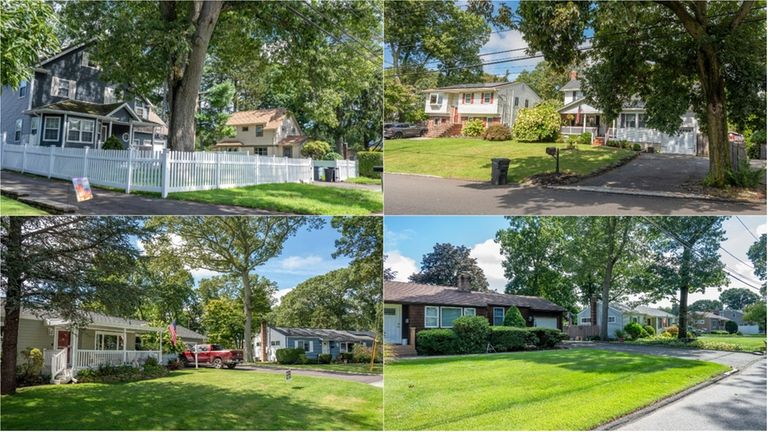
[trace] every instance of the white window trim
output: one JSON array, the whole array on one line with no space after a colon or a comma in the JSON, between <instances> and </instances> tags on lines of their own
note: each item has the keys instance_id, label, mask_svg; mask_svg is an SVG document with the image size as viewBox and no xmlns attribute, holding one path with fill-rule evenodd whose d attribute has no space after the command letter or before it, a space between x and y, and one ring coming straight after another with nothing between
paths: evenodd
<instances>
[{"instance_id":1,"label":"white window trim","mask_svg":"<svg viewBox=\"0 0 768 432\"><path fill-rule=\"evenodd\" d=\"M449 326L443 325L442 321L443 317L443 310L446 309L458 309L460 313L459 317L463 316L463 308L459 307L446 306L442 306L441 308L440 306L440 316L439 323L441 328L450 328L454 327L451 325Z\"/></svg>"},{"instance_id":2,"label":"white window trim","mask_svg":"<svg viewBox=\"0 0 768 432\"><path fill-rule=\"evenodd\" d=\"M425 328L440 328L440 308L436 306L425 306L424 313L425 324ZM436 316L428 316L427 311L429 309L434 309L438 310ZM428 325L428 318L436 318L437 322L436 321L436 325L432 326Z\"/></svg>"},{"instance_id":3,"label":"white window trim","mask_svg":"<svg viewBox=\"0 0 768 432\"><path fill-rule=\"evenodd\" d=\"M582 317L580 323L583 324L591 324L591 318L587 317Z\"/></svg>"},{"instance_id":4,"label":"white window trim","mask_svg":"<svg viewBox=\"0 0 768 432\"><path fill-rule=\"evenodd\" d=\"M473 93L464 93L462 97L461 102L463 104L472 104L473 97Z\"/></svg>"},{"instance_id":5,"label":"white window trim","mask_svg":"<svg viewBox=\"0 0 768 432\"><path fill-rule=\"evenodd\" d=\"M429 104L432 105L441 105L442 101L441 99L442 99L439 93L430 93L429 98ZM434 97L434 101L433 103L433 99Z\"/></svg>"},{"instance_id":6,"label":"white window trim","mask_svg":"<svg viewBox=\"0 0 768 432\"><path fill-rule=\"evenodd\" d=\"M30 121L30 135L34 135L35 136L38 134L39 130L39 117L32 117Z\"/></svg>"},{"instance_id":7,"label":"white window trim","mask_svg":"<svg viewBox=\"0 0 768 432\"><path fill-rule=\"evenodd\" d=\"M27 80L23 80L20 82L25 84L23 85L20 84L19 89L19 99L23 98L27 96L29 92L29 88L30 84ZM22 96L22 89L24 88L25 92Z\"/></svg>"},{"instance_id":8,"label":"white window trim","mask_svg":"<svg viewBox=\"0 0 768 432\"><path fill-rule=\"evenodd\" d=\"M116 91L117 91L115 87L107 86L104 89L104 103L106 104L117 103L118 101L117 95Z\"/></svg>"},{"instance_id":9,"label":"white window trim","mask_svg":"<svg viewBox=\"0 0 768 432\"><path fill-rule=\"evenodd\" d=\"M483 94L482 92L482 96L481 100L483 101L483 104L490 104L493 98L492 97L492 93L490 92L484 92ZM488 96L487 100L487 102L485 96L487 95Z\"/></svg>"},{"instance_id":10,"label":"white window trim","mask_svg":"<svg viewBox=\"0 0 768 432\"><path fill-rule=\"evenodd\" d=\"M43 132L42 137L42 141L51 142L58 142L60 139L61 125L62 119L59 117L45 117L44 120ZM48 129L48 124L49 120L56 120L58 123L56 128L57 134L56 139L46 139L46 132L49 128ZM53 131L53 128L49 129Z\"/></svg>"},{"instance_id":11,"label":"white window trim","mask_svg":"<svg viewBox=\"0 0 768 432\"><path fill-rule=\"evenodd\" d=\"M20 142L22 137L23 127L23 118L20 118L15 121L14 128L14 142ZM18 133L18 137L17 139L17 135Z\"/></svg>"},{"instance_id":12,"label":"white window trim","mask_svg":"<svg viewBox=\"0 0 768 432\"><path fill-rule=\"evenodd\" d=\"M493 307L492 312L492 321L493 325L497 325L496 322L496 312L497 310L501 310L501 320L502 320L500 325L503 325L504 321L505 313L504 307Z\"/></svg>"},{"instance_id":13,"label":"white window trim","mask_svg":"<svg viewBox=\"0 0 768 432\"><path fill-rule=\"evenodd\" d=\"M463 316L476 316L476 308L463 308ZM466 313L471 310L471 314Z\"/></svg>"},{"instance_id":14,"label":"white window trim","mask_svg":"<svg viewBox=\"0 0 768 432\"><path fill-rule=\"evenodd\" d=\"M256 137L260 137L259 138L264 136L265 126L266 125L254 125L254 132Z\"/></svg>"},{"instance_id":15,"label":"white window trim","mask_svg":"<svg viewBox=\"0 0 768 432\"><path fill-rule=\"evenodd\" d=\"M96 130L95 132L96 125L95 124L95 120L90 119L74 118L69 118L69 124L71 127L73 121L79 122L80 126L78 130L78 140L69 140L69 130L66 131L67 142L77 143L90 144L94 142ZM91 123L92 127L91 131L92 137L90 141L86 141L82 140L83 131L83 124L86 122Z\"/></svg>"},{"instance_id":16,"label":"white window trim","mask_svg":"<svg viewBox=\"0 0 768 432\"><path fill-rule=\"evenodd\" d=\"M123 351L120 347L120 342L123 335L122 333L113 332L105 331L96 331L94 337L94 349L102 351ZM108 350L98 347L98 339L99 335L108 335L117 337L117 350ZM126 342L127 341L123 340L123 347L127 349ZM102 340L102 348L103 346L103 338Z\"/></svg>"},{"instance_id":17,"label":"white window trim","mask_svg":"<svg viewBox=\"0 0 768 432\"><path fill-rule=\"evenodd\" d=\"M611 323L615 323L616 321L616 317L614 316L609 315L608 317L608 321L606 321L610 324Z\"/></svg>"}]
</instances>

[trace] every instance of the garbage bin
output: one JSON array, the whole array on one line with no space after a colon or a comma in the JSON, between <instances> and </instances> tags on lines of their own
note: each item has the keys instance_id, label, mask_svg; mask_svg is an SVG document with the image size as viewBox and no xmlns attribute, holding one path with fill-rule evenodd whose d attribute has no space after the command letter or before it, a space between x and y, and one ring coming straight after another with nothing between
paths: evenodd
<instances>
[{"instance_id":1,"label":"garbage bin","mask_svg":"<svg viewBox=\"0 0 768 432\"><path fill-rule=\"evenodd\" d=\"M321 176L322 171L322 167L318 166L314 166L314 179L315 181L319 181L322 180L322 174Z\"/></svg>"},{"instance_id":2,"label":"garbage bin","mask_svg":"<svg viewBox=\"0 0 768 432\"><path fill-rule=\"evenodd\" d=\"M337 168L331 167L329 168L325 168L325 181L328 182L336 182L337 180Z\"/></svg>"},{"instance_id":3,"label":"garbage bin","mask_svg":"<svg viewBox=\"0 0 768 432\"><path fill-rule=\"evenodd\" d=\"M507 177L509 166L511 160L506 158L491 158L492 163L492 167L491 180L492 184L497 185L507 185Z\"/></svg>"}]
</instances>

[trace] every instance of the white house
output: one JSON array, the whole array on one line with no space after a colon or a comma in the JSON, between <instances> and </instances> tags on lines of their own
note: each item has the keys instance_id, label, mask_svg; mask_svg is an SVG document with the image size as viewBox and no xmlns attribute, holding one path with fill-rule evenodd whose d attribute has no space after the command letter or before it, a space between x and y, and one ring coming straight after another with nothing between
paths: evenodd
<instances>
[{"instance_id":1,"label":"white house","mask_svg":"<svg viewBox=\"0 0 768 432\"><path fill-rule=\"evenodd\" d=\"M268 347L266 361L276 361L276 350L283 348L302 348L308 358L315 358L321 354L330 354L334 360L340 353L351 353L355 345L363 345L369 347L373 346L374 336L373 332L326 329L292 328L279 327L265 327L266 331L255 336L253 342L255 358L261 361L262 349L262 343Z\"/></svg>"},{"instance_id":2,"label":"white house","mask_svg":"<svg viewBox=\"0 0 768 432\"><path fill-rule=\"evenodd\" d=\"M222 140L213 147L217 151L242 152L254 155L296 158L300 157L300 151L303 145L307 140L294 116L282 108L244 111L233 113L226 124L235 128L236 132L236 137Z\"/></svg>"},{"instance_id":3,"label":"white house","mask_svg":"<svg viewBox=\"0 0 768 432\"><path fill-rule=\"evenodd\" d=\"M619 303L610 303L609 307L607 323L609 337L615 337L616 330L623 330L624 326L632 322L636 322L642 325L649 325L653 327L657 333L662 332L664 328L677 323L677 317L669 313L662 310L645 306L639 306L632 308ZM577 315L577 325L584 326L596 325L599 326L603 325L601 301L596 302L596 323L591 323L591 307L588 306L580 311Z\"/></svg>"},{"instance_id":4,"label":"white house","mask_svg":"<svg viewBox=\"0 0 768 432\"><path fill-rule=\"evenodd\" d=\"M523 83L515 82L503 82L499 83L483 83L461 84L425 90L425 112L428 117L429 136L454 135L459 133L463 124L468 120L481 119L486 127L490 125L500 123L508 126L512 125L520 109L537 105L542 100L530 87Z\"/></svg>"},{"instance_id":5,"label":"white house","mask_svg":"<svg viewBox=\"0 0 768 432\"><path fill-rule=\"evenodd\" d=\"M697 137L699 130L699 124L693 112L687 112L682 118L683 122L677 135L669 135L660 131L646 126L647 114L644 102L639 100L632 101L624 106L617 119L609 119L603 114L601 109L587 103L587 97L582 90L582 83L572 71L570 81L563 86L560 90L563 94L564 105L559 111L562 120L561 133L565 135L576 135L588 132L592 134L598 141L603 143L608 140L626 140L630 142L653 146L656 151L663 153L670 153L695 155L697 151Z\"/></svg>"}]
</instances>

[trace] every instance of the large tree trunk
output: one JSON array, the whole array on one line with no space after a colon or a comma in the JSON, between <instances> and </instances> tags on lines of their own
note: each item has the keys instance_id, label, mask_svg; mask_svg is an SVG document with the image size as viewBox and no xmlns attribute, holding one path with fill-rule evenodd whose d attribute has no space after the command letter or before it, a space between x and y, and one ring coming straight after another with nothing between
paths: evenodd
<instances>
[{"instance_id":1,"label":"large tree trunk","mask_svg":"<svg viewBox=\"0 0 768 432\"><path fill-rule=\"evenodd\" d=\"M251 299L252 295L250 275L248 271L244 270L241 274L243 289L243 297L245 321L244 330L244 359L249 362L254 362L253 350L252 329L253 315L251 306Z\"/></svg>"},{"instance_id":2,"label":"large tree trunk","mask_svg":"<svg viewBox=\"0 0 768 432\"><path fill-rule=\"evenodd\" d=\"M7 251L5 256L7 273L7 285L5 301L5 317L3 331L0 386L0 394L14 394L17 386L16 372L18 345L18 335L22 295L23 271L22 246L22 226L25 219L17 217L11 217L9 223Z\"/></svg>"},{"instance_id":3,"label":"large tree trunk","mask_svg":"<svg viewBox=\"0 0 768 432\"><path fill-rule=\"evenodd\" d=\"M613 269L615 261L614 257L615 247L616 219L612 217L608 217L606 222L607 224L607 237L609 241L607 257L601 295L602 300L601 307L601 317L600 336L603 341L609 340L608 327L608 319L610 296Z\"/></svg>"},{"instance_id":4,"label":"large tree trunk","mask_svg":"<svg viewBox=\"0 0 768 432\"><path fill-rule=\"evenodd\" d=\"M268 349L267 345L268 341L267 333L269 330L266 320L262 319L260 325L261 332L260 330L261 362L268 362Z\"/></svg>"},{"instance_id":5,"label":"large tree trunk","mask_svg":"<svg viewBox=\"0 0 768 432\"><path fill-rule=\"evenodd\" d=\"M731 169L730 152L728 139L725 83L721 73L721 65L714 48L709 45L700 46L698 51L697 66L699 77L706 100L706 118L707 134L709 142L710 179L716 186L724 186L726 179L726 172Z\"/></svg>"},{"instance_id":6,"label":"large tree trunk","mask_svg":"<svg viewBox=\"0 0 768 432\"><path fill-rule=\"evenodd\" d=\"M679 304L679 308L678 339L684 340L687 339L688 327L687 317L688 313L688 304L687 304L690 285L690 274L691 250L689 247L685 247L683 251L681 266L682 275L681 280Z\"/></svg>"},{"instance_id":7,"label":"large tree trunk","mask_svg":"<svg viewBox=\"0 0 768 432\"><path fill-rule=\"evenodd\" d=\"M171 150L186 151L195 151L195 117L198 95L202 77L204 62L211 37L223 5L222 1L204 1L197 0L192 6L188 19L195 29L194 33L189 37L190 49L185 58L181 59L171 59L172 69L167 80L168 90L167 94L169 111L168 134L168 146ZM175 19L176 11L161 9L165 20Z\"/></svg>"}]
</instances>

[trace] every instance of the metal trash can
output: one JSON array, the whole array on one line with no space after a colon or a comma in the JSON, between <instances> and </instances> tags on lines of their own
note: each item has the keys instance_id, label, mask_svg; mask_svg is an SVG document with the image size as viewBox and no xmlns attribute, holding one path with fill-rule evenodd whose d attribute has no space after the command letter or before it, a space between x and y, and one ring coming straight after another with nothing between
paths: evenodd
<instances>
[{"instance_id":1,"label":"metal trash can","mask_svg":"<svg viewBox=\"0 0 768 432\"><path fill-rule=\"evenodd\" d=\"M317 181L321 181L322 179L322 170L323 168L319 166L314 166L314 180Z\"/></svg>"},{"instance_id":2,"label":"metal trash can","mask_svg":"<svg viewBox=\"0 0 768 432\"><path fill-rule=\"evenodd\" d=\"M337 180L337 168L331 167L327 168L326 167L324 171L325 175L325 181L328 182L336 182Z\"/></svg>"},{"instance_id":3,"label":"metal trash can","mask_svg":"<svg viewBox=\"0 0 768 432\"><path fill-rule=\"evenodd\" d=\"M507 185L507 176L511 160L506 158L491 158L492 166L491 179L491 183L495 185Z\"/></svg>"}]
</instances>

